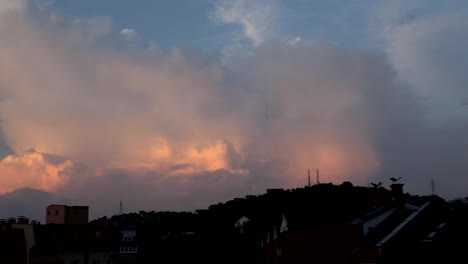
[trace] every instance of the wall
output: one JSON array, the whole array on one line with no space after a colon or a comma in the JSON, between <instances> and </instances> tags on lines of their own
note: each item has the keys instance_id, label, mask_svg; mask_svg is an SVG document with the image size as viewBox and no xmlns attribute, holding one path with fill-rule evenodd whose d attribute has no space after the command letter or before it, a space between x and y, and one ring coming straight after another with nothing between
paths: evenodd
<instances>
[{"instance_id":1,"label":"wall","mask_svg":"<svg viewBox=\"0 0 468 264\"><path fill-rule=\"evenodd\" d=\"M65 224L66 210L66 206L64 205L51 205L47 207L46 212L46 224Z\"/></svg>"},{"instance_id":2,"label":"wall","mask_svg":"<svg viewBox=\"0 0 468 264\"><path fill-rule=\"evenodd\" d=\"M12 228L17 229L22 229L24 232L26 250L27 254L27 263L30 263L30 250L35 244L34 227L33 225L25 224L14 224L13 223Z\"/></svg>"},{"instance_id":3,"label":"wall","mask_svg":"<svg viewBox=\"0 0 468 264\"><path fill-rule=\"evenodd\" d=\"M66 209L66 223L69 224L86 224L88 223L89 215L89 208L86 206L67 206Z\"/></svg>"}]
</instances>

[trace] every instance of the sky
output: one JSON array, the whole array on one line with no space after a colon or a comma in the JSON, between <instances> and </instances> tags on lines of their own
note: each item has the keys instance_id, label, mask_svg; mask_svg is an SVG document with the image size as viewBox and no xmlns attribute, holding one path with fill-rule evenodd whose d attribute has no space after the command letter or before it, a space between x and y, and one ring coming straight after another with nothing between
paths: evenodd
<instances>
[{"instance_id":1,"label":"sky","mask_svg":"<svg viewBox=\"0 0 468 264\"><path fill-rule=\"evenodd\" d=\"M262 194L269 188L297 188L307 185L307 171L320 168L320 181L340 184L345 181L364 186L381 180L387 188L391 177L402 177L406 192L423 196L431 193L431 179L435 181L437 194L447 199L467 196L468 165L468 51L468 1L376 0L203 0L193 1L171 0L1 0L0 8L0 217L23 215L43 221L45 208L50 202L91 206L91 218L116 214L122 199L125 211L154 210L190 211L250 194Z\"/></svg>"}]
</instances>

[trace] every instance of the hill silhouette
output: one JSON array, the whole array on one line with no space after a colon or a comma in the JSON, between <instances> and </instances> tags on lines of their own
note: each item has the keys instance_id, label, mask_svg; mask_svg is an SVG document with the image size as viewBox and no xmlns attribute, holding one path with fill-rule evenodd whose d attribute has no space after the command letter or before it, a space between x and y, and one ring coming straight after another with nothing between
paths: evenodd
<instances>
[{"instance_id":1,"label":"hill silhouette","mask_svg":"<svg viewBox=\"0 0 468 264\"><path fill-rule=\"evenodd\" d=\"M149 261L156 259L160 260L183 261L193 260L208 261L222 261L223 263L256 262L260 260L259 253L263 237L271 230L273 225L277 225L282 216L286 216L289 224L297 227L308 226L323 227L333 225L344 225L374 209L373 196L376 188L354 186L349 182L345 182L339 185L330 184L320 184L309 187L286 190L280 189L268 189L266 194L255 196L251 195L212 205L208 209L198 210L194 212L144 212L132 213L96 219L91 223L117 224L138 229L138 239L141 243L140 254L141 259ZM406 194L407 198L418 204L429 201L431 197L422 197ZM379 186L383 198L382 203L391 203L390 191ZM236 223L241 218L246 221L241 231ZM187 252L182 255L176 252Z\"/></svg>"}]
</instances>

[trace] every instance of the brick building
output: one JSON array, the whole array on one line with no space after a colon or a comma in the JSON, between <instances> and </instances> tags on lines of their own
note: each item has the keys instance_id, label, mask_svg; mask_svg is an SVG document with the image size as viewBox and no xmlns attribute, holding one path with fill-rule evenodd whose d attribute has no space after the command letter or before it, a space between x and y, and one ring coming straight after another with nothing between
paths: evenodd
<instances>
[{"instance_id":1,"label":"brick building","mask_svg":"<svg viewBox=\"0 0 468 264\"><path fill-rule=\"evenodd\" d=\"M49 205L46 209L46 224L87 224L89 217L89 206L77 206L55 205Z\"/></svg>"}]
</instances>

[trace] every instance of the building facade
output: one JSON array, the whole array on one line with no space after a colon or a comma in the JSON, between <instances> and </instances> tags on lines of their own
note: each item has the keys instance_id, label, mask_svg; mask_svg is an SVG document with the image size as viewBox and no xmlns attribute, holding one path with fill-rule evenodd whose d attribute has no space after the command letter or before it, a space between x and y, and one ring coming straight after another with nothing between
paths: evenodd
<instances>
[{"instance_id":1,"label":"building facade","mask_svg":"<svg viewBox=\"0 0 468 264\"><path fill-rule=\"evenodd\" d=\"M46 224L87 224L89 220L89 206L77 206L55 205L51 205L46 208Z\"/></svg>"}]
</instances>

